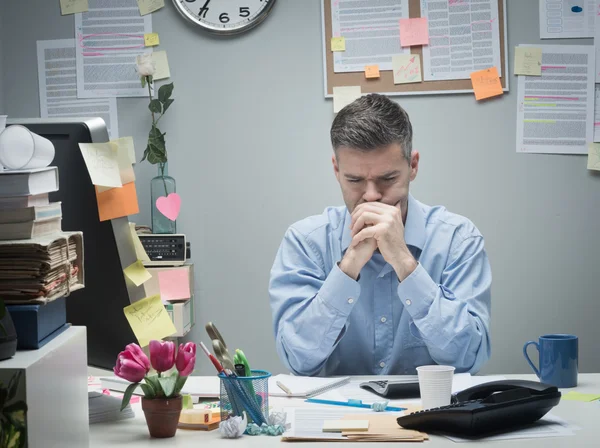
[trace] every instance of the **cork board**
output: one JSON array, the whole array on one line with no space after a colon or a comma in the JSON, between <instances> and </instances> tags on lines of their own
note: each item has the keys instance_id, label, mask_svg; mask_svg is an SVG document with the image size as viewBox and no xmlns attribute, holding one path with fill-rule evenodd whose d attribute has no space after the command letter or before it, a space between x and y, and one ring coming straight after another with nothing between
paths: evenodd
<instances>
[{"instance_id":1,"label":"cork board","mask_svg":"<svg viewBox=\"0 0 600 448\"><path fill-rule=\"evenodd\" d=\"M381 93L389 95L411 95L465 93L473 92L470 79L458 80L423 81L419 83L401 84L396 85L393 81L393 74L391 70L381 71L380 78L367 79L364 72L334 73L333 56L331 49L332 26L331 13L331 0L322 0L323 25L325 74L325 97L333 97L333 86L361 86L362 93ZM507 50L506 45L505 0L498 0L498 12L500 43L500 54L502 70L501 83L504 91L508 91L508 65L506 60ZM409 0L409 13L411 18L420 18L420 0ZM422 64L422 46L414 46L410 48L412 54L420 54Z\"/></svg>"}]
</instances>

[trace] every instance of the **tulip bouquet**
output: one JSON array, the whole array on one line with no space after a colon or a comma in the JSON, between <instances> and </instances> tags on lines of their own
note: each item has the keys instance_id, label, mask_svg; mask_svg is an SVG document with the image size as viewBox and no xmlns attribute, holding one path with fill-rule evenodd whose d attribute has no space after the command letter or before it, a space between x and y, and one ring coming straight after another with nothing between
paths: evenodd
<instances>
[{"instance_id":1,"label":"tulip bouquet","mask_svg":"<svg viewBox=\"0 0 600 448\"><path fill-rule=\"evenodd\" d=\"M188 377L193 371L196 358L196 344L192 342L180 344L176 354L175 342L152 340L149 345L150 360L138 345L134 343L127 345L124 351L119 353L113 372L118 376L132 383L127 387L122 400L121 411L127 406L135 389L138 385L143 389L145 399L154 399L173 398L178 396ZM149 375L151 365L156 373ZM169 372L175 366L176 370Z\"/></svg>"}]
</instances>

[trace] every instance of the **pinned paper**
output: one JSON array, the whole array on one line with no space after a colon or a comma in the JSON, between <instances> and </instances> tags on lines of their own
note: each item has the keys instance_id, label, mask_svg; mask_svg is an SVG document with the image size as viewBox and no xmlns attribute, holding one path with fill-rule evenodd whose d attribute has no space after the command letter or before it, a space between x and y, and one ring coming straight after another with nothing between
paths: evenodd
<instances>
[{"instance_id":1,"label":"pinned paper","mask_svg":"<svg viewBox=\"0 0 600 448\"><path fill-rule=\"evenodd\" d=\"M153 12L164 7L164 0L137 0L139 9L142 16Z\"/></svg>"},{"instance_id":2,"label":"pinned paper","mask_svg":"<svg viewBox=\"0 0 600 448\"><path fill-rule=\"evenodd\" d=\"M370 79L373 78L378 78L380 77L380 73L379 66L377 65L370 65L365 67L365 77Z\"/></svg>"},{"instance_id":3,"label":"pinned paper","mask_svg":"<svg viewBox=\"0 0 600 448\"><path fill-rule=\"evenodd\" d=\"M486 69L471 73L470 75L476 99L476 100L480 100L504 94L503 92L499 77L498 72L496 67Z\"/></svg>"},{"instance_id":4,"label":"pinned paper","mask_svg":"<svg viewBox=\"0 0 600 448\"><path fill-rule=\"evenodd\" d=\"M332 37L331 40L331 51L336 52L343 52L346 50L345 43L345 38L343 37Z\"/></svg>"},{"instance_id":5,"label":"pinned paper","mask_svg":"<svg viewBox=\"0 0 600 448\"><path fill-rule=\"evenodd\" d=\"M88 0L60 0L61 15L66 15L85 12L89 10Z\"/></svg>"},{"instance_id":6,"label":"pinned paper","mask_svg":"<svg viewBox=\"0 0 600 448\"><path fill-rule=\"evenodd\" d=\"M422 77L420 55L404 54L406 55L394 55L392 58L392 67L394 80L394 84L415 83L422 81Z\"/></svg>"},{"instance_id":7,"label":"pinned paper","mask_svg":"<svg viewBox=\"0 0 600 448\"><path fill-rule=\"evenodd\" d=\"M542 48L528 47L515 47L514 75L541 76L542 52Z\"/></svg>"},{"instance_id":8,"label":"pinned paper","mask_svg":"<svg viewBox=\"0 0 600 448\"><path fill-rule=\"evenodd\" d=\"M110 141L118 145L119 149L125 150L128 155L131 164L135 164L136 162L134 142L132 137L128 136L129 137L123 137L116 139Z\"/></svg>"},{"instance_id":9,"label":"pinned paper","mask_svg":"<svg viewBox=\"0 0 600 448\"><path fill-rule=\"evenodd\" d=\"M156 206L159 211L167 218L172 221L176 220L180 212L181 204L181 200L180 196L176 193L170 193L167 197L163 196L159 197L156 201Z\"/></svg>"},{"instance_id":10,"label":"pinned paper","mask_svg":"<svg viewBox=\"0 0 600 448\"><path fill-rule=\"evenodd\" d=\"M400 29L400 38L401 46L405 47L417 45L428 45L429 43L428 23L427 18L411 18L407 19L399 19Z\"/></svg>"},{"instance_id":11,"label":"pinned paper","mask_svg":"<svg viewBox=\"0 0 600 448\"><path fill-rule=\"evenodd\" d=\"M158 279L161 296L162 301L177 300L183 300L191 298L190 287L189 273L188 269L176 269L163 270L158 272Z\"/></svg>"},{"instance_id":12,"label":"pinned paper","mask_svg":"<svg viewBox=\"0 0 600 448\"><path fill-rule=\"evenodd\" d=\"M135 176L130 157L129 150L127 147L122 147L115 141L110 141L109 143L117 153L118 164L120 180L123 185L135 181ZM102 192L110 189L114 187L97 186L98 192Z\"/></svg>"},{"instance_id":13,"label":"pinned paper","mask_svg":"<svg viewBox=\"0 0 600 448\"><path fill-rule=\"evenodd\" d=\"M152 58L154 62L155 66L155 73L153 76L153 80L158 80L163 79L170 78L170 71L168 63L167 55L166 51L163 50L159 51L154 51L152 54Z\"/></svg>"},{"instance_id":14,"label":"pinned paper","mask_svg":"<svg viewBox=\"0 0 600 448\"><path fill-rule=\"evenodd\" d=\"M139 209L135 183L132 182L124 185L122 188L115 188L102 192L96 191L96 195L98 206L100 222L139 213Z\"/></svg>"},{"instance_id":15,"label":"pinned paper","mask_svg":"<svg viewBox=\"0 0 600 448\"><path fill-rule=\"evenodd\" d=\"M124 270L124 274L137 286L141 285L152 278L152 276L140 260L138 260L129 266Z\"/></svg>"},{"instance_id":16,"label":"pinned paper","mask_svg":"<svg viewBox=\"0 0 600 448\"><path fill-rule=\"evenodd\" d=\"M120 187L123 185L120 177L117 146L108 142L106 143L79 143L80 150L82 154L93 184L97 186L110 187Z\"/></svg>"},{"instance_id":17,"label":"pinned paper","mask_svg":"<svg viewBox=\"0 0 600 448\"><path fill-rule=\"evenodd\" d=\"M135 227L135 223L129 223L131 236L137 259L143 262L149 262L150 260L144 248L136 231Z\"/></svg>"},{"instance_id":18,"label":"pinned paper","mask_svg":"<svg viewBox=\"0 0 600 448\"><path fill-rule=\"evenodd\" d=\"M572 391L566 392L568 393L563 393L562 398L563 400L567 400L587 402L595 401L600 399L600 394L588 394Z\"/></svg>"},{"instance_id":19,"label":"pinned paper","mask_svg":"<svg viewBox=\"0 0 600 448\"><path fill-rule=\"evenodd\" d=\"M588 147L588 154L587 169L592 170L596 170L600 171L600 143L590 143Z\"/></svg>"},{"instance_id":20,"label":"pinned paper","mask_svg":"<svg viewBox=\"0 0 600 448\"><path fill-rule=\"evenodd\" d=\"M333 87L333 105L334 113L338 113L342 108L351 103L355 100L361 97L362 94L360 86L346 86L344 87Z\"/></svg>"},{"instance_id":21,"label":"pinned paper","mask_svg":"<svg viewBox=\"0 0 600 448\"><path fill-rule=\"evenodd\" d=\"M144 40L145 46L156 46L160 44L159 37L158 33L146 33L148 34L144 34Z\"/></svg>"},{"instance_id":22,"label":"pinned paper","mask_svg":"<svg viewBox=\"0 0 600 448\"><path fill-rule=\"evenodd\" d=\"M167 312L161 300L160 295L155 295L138 301L124 308L125 315L141 347L147 346L151 340L160 340L176 333L176 329Z\"/></svg>"}]
</instances>

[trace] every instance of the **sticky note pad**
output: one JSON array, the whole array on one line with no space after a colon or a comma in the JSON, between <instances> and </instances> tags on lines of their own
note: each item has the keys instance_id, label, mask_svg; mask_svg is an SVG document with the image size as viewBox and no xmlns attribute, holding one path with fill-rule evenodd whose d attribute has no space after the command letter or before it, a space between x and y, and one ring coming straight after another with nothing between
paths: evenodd
<instances>
[{"instance_id":1,"label":"sticky note pad","mask_svg":"<svg viewBox=\"0 0 600 448\"><path fill-rule=\"evenodd\" d=\"M502 87L496 66L472 73L470 75L476 99L476 100L480 100L504 94L503 93Z\"/></svg>"},{"instance_id":2,"label":"sticky note pad","mask_svg":"<svg viewBox=\"0 0 600 448\"><path fill-rule=\"evenodd\" d=\"M332 37L331 40L331 51L335 51L342 52L346 50L345 43L345 38L343 37Z\"/></svg>"},{"instance_id":3,"label":"sticky note pad","mask_svg":"<svg viewBox=\"0 0 600 448\"><path fill-rule=\"evenodd\" d=\"M429 40L428 25L427 18L411 18L407 19L399 19L400 31L400 42L402 47L406 47L416 45L429 45Z\"/></svg>"},{"instance_id":4,"label":"sticky note pad","mask_svg":"<svg viewBox=\"0 0 600 448\"><path fill-rule=\"evenodd\" d=\"M394 84L415 83L422 81L422 77L420 55L404 54L406 55L394 55L392 58L392 65Z\"/></svg>"},{"instance_id":5,"label":"sticky note pad","mask_svg":"<svg viewBox=\"0 0 600 448\"><path fill-rule=\"evenodd\" d=\"M124 149L128 155L131 164L135 164L136 160L134 144L133 138L130 136L126 137L123 137L116 139L111 140L111 142L117 144L119 149Z\"/></svg>"},{"instance_id":6,"label":"sticky note pad","mask_svg":"<svg viewBox=\"0 0 600 448\"><path fill-rule=\"evenodd\" d=\"M160 44L159 36L158 33L147 33L149 34L144 34L144 40L145 46L155 46Z\"/></svg>"},{"instance_id":7,"label":"sticky note pad","mask_svg":"<svg viewBox=\"0 0 600 448\"><path fill-rule=\"evenodd\" d=\"M333 103L334 113L339 112L342 108L351 103L355 100L361 97L362 94L360 86L345 86L343 87L333 87Z\"/></svg>"},{"instance_id":8,"label":"sticky note pad","mask_svg":"<svg viewBox=\"0 0 600 448\"><path fill-rule=\"evenodd\" d=\"M153 12L163 7L164 7L164 0L137 0L139 9L142 16Z\"/></svg>"},{"instance_id":9,"label":"sticky note pad","mask_svg":"<svg viewBox=\"0 0 600 448\"><path fill-rule=\"evenodd\" d=\"M93 184L98 186L111 187L122 187L119 169L118 155L117 146L108 142L106 143L79 143L80 150L83 156L87 168Z\"/></svg>"},{"instance_id":10,"label":"sticky note pad","mask_svg":"<svg viewBox=\"0 0 600 448\"><path fill-rule=\"evenodd\" d=\"M325 420L323 424L322 432L328 432L367 431L369 427L369 420Z\"/></svg>"},{"instance_id":11,"label":"sticky note pad","mask_svg":"<svg viewBox=\"0 0 600 448\"><path fill-rule=\"evenodd\" d=\"M138 260L129 266L124 270L124 274L137 286L141 285L147 281L152 278L152 276L140 260Z\"/></svg>"},{"instance_id":12,"label":"sticky note pad","mask_svg":"<svg viewBox=\"0 0 600 448\"><path fill-rule=\"evenodd\" d=\"M155 73L153 77L154 80L158 80L163 79L170 78L170 71L168 63L167 55L166 51L162 50L163 51L156 51L152 53L152 58L155 64Z\"/></svg>"},{"instance_id":13,"label":"sticky note pad","mask_svg":"<svg viewBox=\"0 0 600 448\"><path fill-rule=\"evenodd\" d=\"M542 52L542 48L530 47L515 47L514 74L516 75L541 76Z\"/></svg>"},{"instance_id":14,"label":"sticky note pad","mask_svg":"<svg viewBox=\"0 0 600 448\"><path fill-rule=\"evenodd\" d=\"M365 77L368 78L378 78L380 77L380 73L379 66L377 65L370 65L365 67Z\"/></svg>"},{"instance_id":15,"label":"sticky note pad","mask_svg":"<svg viewBox=\"0 0 600 448\"><path fill-rule=\"evenodd\" d=\"M600 171L600 143L590 143L588 147L588 152L587 169L592 170L596 170Z\"/></svg>"},{"instance_id":16,"label":"sticky note pad","mask_svg":"<svg viewBox=\"0 0 600 448\"><path fill-rule=\"evenodd\" d=\"M116 141L110 141L109 143L117 153L117 157L119 173L120 180L122 184L126 184L135 181L135 176L132 164L131 165L129 150L127 147L123 147L119 145ZM97 191L102 192L114 187L97 186Z\"/></svg>"},{"instance_id":17,"label":"sticky note pad","mask_svg":"<svg viewBox=\"0 0 600 448\"><path fill-rule=\"evenodd\" d=\"M562 400L569 400L587 402L595 401L600 399L600 394L588 394L572 391L562 394Z\"/></svg>"},{"instance_id":18,"label":"sticky note pad","mask_svg":"<svg viewBox=\"0 0 600 448\"><path fill-rule=\"evenodd\" d=\"M143 262L149 262L150 260L145 250L135 229L135 223L129 223L132 242L134 247L137 259Z\"/></svg>"},{"instance_id":19,"label":"sticky note pad","mask_svg":"<svg viewBox=\"0 0 600 448\"><path fill-rule=\"evenodd\" d=\"M96 195L98 206L100 221L104 221L117 218L131 215L139 213L139 209L135 182L124 184L122 188L115 188L102 192L96 191Z\"/></svg>"},{"instance_id":20,"label":"sticky note pad","mask_svg":"<svg viewBox=\"0 0 600 448\"><path fill-rule=\"evenodd\" d=\"M160 340L176 333L176 329L167 312L161 300L160 295L155 295L138 301L124 308L125 315L141 347L147 346L151 340Z\"/></svg>"},{"instance_id":21,"label":"sticky note pad","mask_svg":"<svg viewBox=\"0 0 600 448\"><path fill-rule=\"evenodd\" d=\"M60 0L61 15L65 15L86 12L89 8L88 0Z\"/></svg>"},{"instance_id":22,"label":"sticky note pad","mask_svg":"<svg viewBox=\"0 0 600 448\"><path fill-rule=\"evenodd\" d=\"M163 301L176 300L183 300L191 298L190 287L189 272L187 268L183 269L179 269L175 268L158 272L158 278L161 297Z\"/></svg>"}]
</instances>

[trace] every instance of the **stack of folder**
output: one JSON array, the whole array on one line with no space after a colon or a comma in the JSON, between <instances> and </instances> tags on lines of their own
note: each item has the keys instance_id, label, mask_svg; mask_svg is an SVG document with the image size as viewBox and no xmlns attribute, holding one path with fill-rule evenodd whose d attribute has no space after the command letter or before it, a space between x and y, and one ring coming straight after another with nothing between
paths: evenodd
<instances>
[{"instance_id":1,"label":"stack of folder","mask_svg":"<svg viewBox=\"0 0 600 448\"><path fill-rule=\"evenodd\" d=\"M350 441L357 442L422 442L429 439L427 434L419 431L405 429L399 426L396 419L399 416L385 413L372 413L363 415L348 415L343 417L342 420L365 420L369 422L368 429L364 431L343 431L342 435Z\"/></svg>"}]
</instances>

